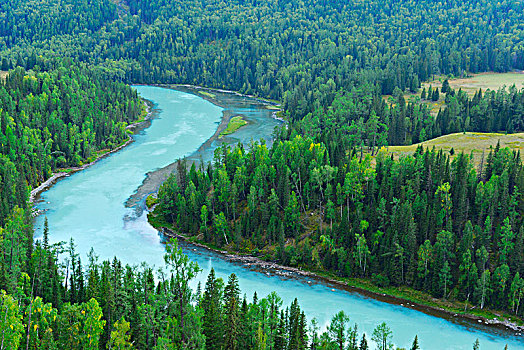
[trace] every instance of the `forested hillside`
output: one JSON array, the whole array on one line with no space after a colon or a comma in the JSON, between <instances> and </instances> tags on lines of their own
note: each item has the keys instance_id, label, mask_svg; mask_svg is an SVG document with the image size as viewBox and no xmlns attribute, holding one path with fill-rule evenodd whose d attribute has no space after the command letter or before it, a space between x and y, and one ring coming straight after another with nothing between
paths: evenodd
<instances>
[{"instance_id":1,"label":"forested hillside","mask_svg":"<svg viewBox=\"0 0 524 350\"><path fill-rule=\"evenodd\" d=\"M438 113L436 117L431 114L426 104L406 101L401 91L397 88L393 95L393 103L386 103L379 91L368 84L361 84L359 87L337 93L331 105L320 107L299 121L294 122L291 131L287 136L297 133L310 136L330 147L330 152L333 156L353 148L368 147L374 155L374 150L382 146L395 145L410 145L448 134L465 131L488 132L497 132L501 130L515 132L524 130L524 90L518 90L514 87L484 92L480 90L471 98L464 91L451 89L439 94L446 104Z\"/></svg>"},{"instance_id":2,"label":"forested hillside","mask_svg":"<svg viewBox=\"0 0 524 350\"><path fill-rule=\"evenodd\" d=\"M184 161L160 189L151 221L215 246L342 278L362 278L378 286L402 287L423 291L440 300L467 301L466 308L490 309L522 317L524 290L524 166L520 154L493 146L477 167L469 156L419 148L414 155L396 160L383 149L390 145L409 145L454 132L524 132L524 91L511 86L497 91L479 91L473 96L450 88L446 80L440 89L420 90L421 83L435 77L463 77L476 72L524 70L524 5L523 1L387 0L354 1L242 0L227 1L165 0L17 0L0 2L0 291L0 349L275 349L369 349L366 341L343 313L336 314L324 334L315 323L308 324L296 301L285 310L278 296L243 298L234 274L227 283L210 274L207 283L194 292L187 286L199 269L182 254L175 242L167 245L166 268L155 274L150 266L125 266L118 260L99 262L93 252L83 264L72 243L50 244L47 224L41 241L34 242L28 192L59 169L82 165L127 140L126 125L142 117L145 107L129 83L185 83L233 90L280 101L287 126L277 131L272 149L260 142L217 149L213 164L187 167ZM371 335L381 350L390 349L391 333L384 323ZM435 117L426 102L444 101ZM421 96L406 103L407 93Z\"/></svg>"},{"instance_id":3,"label":"forested hillside","mask_svg":"<svg viewBox=\"0 0 524 350\"><path fill-rule=\"evenodd\" d=\"M229 89L281 100L285 109L298 119L319 107L329 105L340 88L349 89L363 81L378 85L380 93L391 94L395 87L414 91L433 74L450 74L461 76L470 72L496 71L502 72L514 69L524 69L524 52L523 39L524 3L516 1L401 1L379 0L355 2L335 1L246 1L134 0L114 3L109 0L86 1L76 0L62 1L59 8L53 0L38 2L9 1L0 5L0 54L5 66L22 65L32 68L38 57L66 56L96 66L116 78L137 83L188 83Z\"/></svg>"},{"instance_id":4,"label":"forested hillside","mask_svg":"<svg viewBox=\"0 0 524 350\"><path fill-rule=\"evenodd\" d=\"M15 205L25 209L29 191L45 181L55 169L77 166L93 160L99 150L112 149L127 139L125 127L129 122L137 120L144 112L144 107L136 92L124 84L109 81L102 76L90 72L85 68L68 65L42 72L26 71L20 67L10 71L0 86L0 225L4 224Z\"/></svg>"}]
</instances>

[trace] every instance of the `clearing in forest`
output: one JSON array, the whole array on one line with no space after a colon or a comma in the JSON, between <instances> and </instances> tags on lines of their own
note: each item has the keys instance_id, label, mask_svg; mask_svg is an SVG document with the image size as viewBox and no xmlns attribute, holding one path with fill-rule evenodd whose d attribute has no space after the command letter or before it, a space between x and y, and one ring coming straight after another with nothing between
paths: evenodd
<instances>
[{"instance_id":1,"label":"clearing in forest","mask_svg":"<svg viewBox=\"0 0 524 350\"><path fill-rule=\"evenodd\" d=\"M519 72L497 73L492 72L477 74L467 78L449 79L447 80L452 88L457 90L460 88L472 96L480 89L484 91L488 89L493 90L497 90L504 86L508 87L515 85L518 90L524 87L524 72L518 71ZM428 88L431 84L432 88L438 87L441 91L442 83L446 77L439 77L430 82L424 83L422 87Z\"/></svg>"},{"instance_id":2,"label":"clearing in forest","mask_svg":"<svg viewBox=\"0 0 524 350\"><path fill-rule=\"evenodd\" d=\"M492 72L476 74L466 78L448 78L449 86L456 90L461 89L472 96L481 88L483 92L488 90L497 90L505 86L508 88L514 84L518 90L524 88L524 71L517 71L505 73L496 73ZM441 92L443 81L447 78L444 76L437 76L431 81L422 83L422 86L417 93L411 93L407 92L403 95L406 101L415 102L421 102L427 104L430 108L432 114L436 116L440 108L445 108L445 95L441 93L439 101L424 100L420 101L420 97L423 87L427 90L431 85L432 89L438 88Z\"/></svg>"},{"instance_id":3,"label":"clearing in forest","mask_svg":"<svg viewBox=\"0 0 524 350\"><path fill-rule=\"evenodd\" d=\"M431 148L440 149L449 152L453 149L454 156L462 152L468 154L473 153L474 160L476 164L480 163L484 150L486 158L492 145L493 149L500 140L500 148L508 147L513 150L520 150L522 159L524 159L524 133L509 134L491 133L480 133L468 132L466 133L457 133L443 136L417 144L406 146L388 146L388 152L398 157L404 155L409 155L413 153L421 143L426 148Z\"/></svg>"}]
</instances>

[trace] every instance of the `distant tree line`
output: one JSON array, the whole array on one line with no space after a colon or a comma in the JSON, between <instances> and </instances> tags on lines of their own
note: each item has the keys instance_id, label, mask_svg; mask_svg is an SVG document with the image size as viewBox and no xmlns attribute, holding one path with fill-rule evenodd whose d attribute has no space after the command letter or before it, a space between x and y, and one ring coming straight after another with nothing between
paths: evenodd
<instances>
[{"instance_id":1,"label":"distant tree line","mask_svg":"<svg viewBox=\"0 0 524 350\"><path fill-rule=\"evenodd\" d=\"M418 102L407 102L401 90L397 88L388 102L384 99L379 89L368 84L363 84L348 91L338 91L330 105L320 106L303 118L292 123L292 134L307 135L327 145L334 142L340 151L355 148L367 148L374 154L376 149L390 145L410 145L452 133L471 131L478 132L498 132L505 131L511 133L524 131L524 89L519 90L514 86L497 90L478 91L472 96L461 90L447 89L442 98L446 101L435 117L431 112L427 104ZM427 94L433 94L430 87ZM424 97L425 90L420 94Z\"/></svg>"},{"instance_id":2,"label":"distant tree line","mask_svg":"<svg viewBox=\"0 0 524 350\"><path fill-rule=\"evenodd\" d=\"M4 2L0 6L0 56L4 70L18 65L33 70L40 58L63 57L85 62L115 79L143 83L187 83L234 90L280 100L293 119L299 119L320 106L330 105L338 90L348 90L365 82L376 85L381 94L392 94L396 87L403 91L417 91L421 83L436 74L463 76L472 73L489 71L504 72L514 69L524 69L524 50L521 24L524 20L524 6L523 2L482 0L466 1L404 1L378 0L348 3L344 1L252 1L132 0L117 4L109 0L84 1L78 0L62 1L59 6L53 1L19 1Z\"/></svg>"}]
</instances>

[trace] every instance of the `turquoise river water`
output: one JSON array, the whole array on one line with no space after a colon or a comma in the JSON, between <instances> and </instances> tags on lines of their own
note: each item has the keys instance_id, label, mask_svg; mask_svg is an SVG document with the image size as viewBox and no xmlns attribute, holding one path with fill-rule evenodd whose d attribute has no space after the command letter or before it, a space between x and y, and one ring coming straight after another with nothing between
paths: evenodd
<instances>
[{"instance_id":1,"label":"turquoise river water","mask_svg":"<svg viewBox=\"0 0 524 350\"><path fill-rule=\"evenodd\" d=\"M221 119L224 108L219 107L195 95L170 89L146 86L135 86L139 93L145 98L154 102L159 112L150 127L133 136L135 141L124 149L96 163L87 169L59 181L40 196L37 208L46 211L50 228L50 238L53 242L74 240L83 261L87 262L87 254L92 246L101 259L110 259L117 255L124 263L137 264L143 261L161 267L164 250L160 234L147 223L145 211L125 207L125 203L141 184L148 172L165 166L184 156L191 156L207 140L213 135ZM343 309L350 317L351 323L358 323L359 333L366 332L369 337L374 327L385 320L394 332L393 342L398 346L408 348L417 333L422 349L471 349L476 338L480 339L481 349L503 349L507 343L509 349L524 349L524 337L458 319L443 319L400 305L394 305L330 286L304 277L285 277L271 271L257 271L226 260L219 254L184 244L185 252L202 267L203 271L198 277L203 284L211 267L224 279L233 271L239 278L241 290L251 297L256 290L260 298L275 290L288 306L296 296L309 319L315 317L321 326L325 326L336 312ZM226 107L230 112L243 114L250 123L228 140L247 142L251 139L270 138L272 131L279 123L271 117L271 112L255 101L237 96L231 96ZM200 151L207 162L219 141L214 141L205 149ZM36 238L41 237L44 215L36 218Z\"/></svg>"}]
</instances>

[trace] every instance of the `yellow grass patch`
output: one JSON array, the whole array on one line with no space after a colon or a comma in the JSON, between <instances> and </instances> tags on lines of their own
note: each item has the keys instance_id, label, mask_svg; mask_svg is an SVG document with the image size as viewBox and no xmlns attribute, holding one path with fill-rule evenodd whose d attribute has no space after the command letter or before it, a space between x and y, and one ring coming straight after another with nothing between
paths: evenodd
<instances>
[{"instance_id":1,"label":"yellow grass patch","mask_svg":"<svg viewBox=\"0 0 524 350\"><path fill-rule=\"evenodd\" d=\"M509 134L493 133L480 133L469 132L465 133L457 133L443 136L417 144L406 146L392 146L388 147L388 152L393 154L397 157L413 154L413 153L421 143L426 148L430 148L441 149L448 152L453 148L456 155L462 152L473 155L475 163L480 163L483 152L486 151L485 157L488 153L491 145L494 148L499 140L501 148L507 147L513 150L521 150L521 156L524 160L524 133Z\"/></svg>"},{"instance_id":2,"label":"yellow grass patch","mask_svg":"<svg viewBox=\"0 0 524 350\"><path fill-rule=\"evenodd\" d=\"M505 86L508 88L514 84L518 90L524 88L524 71L517 71L519 72L497 73L492 72L475 74L468 78L448 79L450 86L456 90L461 89L472 96L480 89L484 91L488 90L497 90ZM407 92L403 95L406 101L415 103L419 102L428 105L432 115L436 116L439 110L445 108L445 95L441 93L440 100L436 102L425 100L420 100L421 89L416 93L411 93ZM427 89L431 86L433 89L437 87L441 90L443 81L447 78L444 76L437 76L434 80L422 83L422 87ZM391 96L384 96L385 99L391 103Z\"/></svg>"},{"instance_id":3,"label":"yellow grass patch","mask_svg":"<svg viewBox=\"0 0 524 350\"><path fill-rule=\"evenodd\" d=\"M458 90L459 88L471 95L480 89L484 91L488 89L493 90L497 90L504 86L508 87L515 85L518 90L524 87L524 72L520 71L519 72L497 73L490 72L486 73L475 74L468 78L450 79L448 81L451 87ZM438 87L440 91L445 77L439 77L432 81L422 84L426 89L431 85L433 88Z\"/></svg>"},{"instance_id":4,"label":"yellow grass patch","mask_svg":"<svg viewBox=\"0 0 524 350\"><path fill-rule=\"evenodd\" d=\"M210 93L206 91L203 91L199 90L198 93L209 98L214 98L217 96L214 94Z\"/></svg>"}]
</instances>

